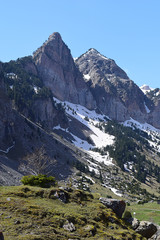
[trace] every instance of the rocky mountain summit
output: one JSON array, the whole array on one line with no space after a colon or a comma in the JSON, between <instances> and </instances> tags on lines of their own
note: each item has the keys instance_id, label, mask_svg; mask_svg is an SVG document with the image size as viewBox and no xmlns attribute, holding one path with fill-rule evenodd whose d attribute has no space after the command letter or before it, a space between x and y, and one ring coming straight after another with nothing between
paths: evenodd
<instances>
[{"instance_id":1,"label":"rocky mountain summit","mask_svg":"<svg viewBox=\"0 0 160 240\"><path fill-rule=\"evenodd\" d=\"M93 48L89 50L74 61L69 49L62 39L59 33L54 32L43 45L34 52L32 60L23 66L26 72L31 73L40 78L44 85L51 90L53 95L61 101L67 101L85 106L89 109L96 109L111 118L120 122L132 118L142 123L147 122L160 129L159 116L159 101L155 102L141 91L142 89L139 88L115 62L115 61L104 56L94 49Z\"/></svg>"},{"instance_id":2,"label":"rocky mountain summit","mask_svg":"<svg viewBox=\"0 0 160 240\"><path fill-rule=\"evenodd\" d=\"M158 128L158 116L156 116L153 106L147 97L143 93L137 85L131 80L129 78L125 72L116 64L114 60L105 57L96 50L91 48L90 50L76 59L76 63L84 77L85 80L90 87L91 92L96 100L97 106L103 113L114 119L118 121L123 121L127 119L132 118L143 123L147 121L151 124L155 125L155 121ZM152 119L154 114L154 120Z\"/></svg>"},{"instance_id":3,"label":"rocky mountain summit","mask_svg":"<svg viewBox=\"0 0 160 240\"><path fill-rule=\"evenodd\" d=\"M49 87L54 95L56 97L61 100L65 100L83 105L84 105L90 109L95 107L95 102L91 93L84 80L82 76L76 67L72 57L69 49L63 41L59 33L53 33L45 43L38 49L34 52L33 59L38 72L38 74L43 81L45 86Z\"/></svg>"}]
</instances>

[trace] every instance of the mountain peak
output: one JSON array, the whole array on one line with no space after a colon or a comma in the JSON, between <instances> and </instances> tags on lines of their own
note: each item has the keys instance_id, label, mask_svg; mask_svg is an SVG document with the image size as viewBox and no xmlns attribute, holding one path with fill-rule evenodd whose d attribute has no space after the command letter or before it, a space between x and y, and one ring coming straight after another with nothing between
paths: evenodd
<instances>
[{"instance_id":1,"label":"mountain peak","mask_svg":"<svg viewBox=\"0 0 160 240\"><path fill-rule=\"evenodd\" d=\"M57 40L62 40L61 36L59 32L55 32L53 33L49 36L48 41Z\"/></svg>"},{"instance_id":2,"label":"mountain peak","mask_svg":"<svg viewBox=\"0 0 160 240\"><path fill-rule=\"evenodd\" d=\"M109 58L108 58L103 55L98 51L94 48L90 48L85 54L92 56L99 57L100 57L106 60L109 60Z\"/></svg>"},{"instance_id":3,"label":"mountain peak","mask_svg":"<svg viewBox=\"0 0 160 240\"><path fill-rule=\"evenodd\" d=\"M89 53L99 53L95 48L91 48L86 52Z\"/></svg>"},{"instance_id":4,"label":"mountain peak","mask_svg":"<svg viewBox=\"0 0 160 240\"><path fill-rule=\"evenodd\" d=\"M87 106L89 108L94 108L95 104L91 93L79 71L76 67L69 48L67 46L63 41L60 34L58 32L54 32L54 33L50 35L47 41L34 53L33 58L35 64L38 72L43 82L46 87L50 88L54 96L61 100L65 100L73 102L79 104Z\"/></svg>"}]
</instances>

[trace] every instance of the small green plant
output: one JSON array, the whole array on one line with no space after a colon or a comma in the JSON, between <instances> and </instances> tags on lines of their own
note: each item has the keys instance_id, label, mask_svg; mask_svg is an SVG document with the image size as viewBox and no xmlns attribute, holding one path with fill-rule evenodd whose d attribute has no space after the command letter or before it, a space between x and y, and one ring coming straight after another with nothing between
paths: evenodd
<instances>
[{"instance_id":1,"label":"small green plant","mask_svg":"<svg viewBox=\"0 0 160 240\"><path fill-rule=\"evenodd\" d=\"M56 185L56 181L54 177L51 176L47 177L47 175L39 174L38 175L34 175L24 176L22 177L21 181L24 185L35 186L46 188L48 188L52 186L55 186Z\"/></svg>"}]
</instances>

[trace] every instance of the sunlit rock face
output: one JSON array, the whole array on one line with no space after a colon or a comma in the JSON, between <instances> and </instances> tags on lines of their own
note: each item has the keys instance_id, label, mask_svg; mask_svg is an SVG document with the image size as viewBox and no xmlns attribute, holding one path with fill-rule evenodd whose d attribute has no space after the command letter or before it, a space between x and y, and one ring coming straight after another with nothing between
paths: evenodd
<instances>
[{"instance_id":1,"label":"sunlit rock face","mask_svg":"<svg viewBox=\"0 0 160 240\"><path fill-rule=\"evenodd\" d=\"M33 58L39 74L45 85L51 89L54 96L61 100L65 100L83 105L92 110L95 106L95 102L91 93L84 80L82 75L77 68L72 57L69 49L63 41L59 33L53 33L48 39L34 54Z\"/></svg>"}]
</instances>

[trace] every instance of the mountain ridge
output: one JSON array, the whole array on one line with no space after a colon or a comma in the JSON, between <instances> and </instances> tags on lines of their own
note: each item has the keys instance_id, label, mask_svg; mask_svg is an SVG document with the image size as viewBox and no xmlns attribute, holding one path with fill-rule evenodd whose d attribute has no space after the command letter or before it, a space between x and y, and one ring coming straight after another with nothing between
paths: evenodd
<instances>
[{"instance_id":1,"label":"mountain ridge","mask_svg":"<svg viewBox=\"0 0 160 240\"><path fill-rule=\"evenodd\" d=\"M139 186L135 193L138 200L138 193L142 192L146 198L153 198L158 196L158 190L159 173L155 170L159 168L159 137L158 130L152 131L146 123L153 125L156 129L160 128L160 102L158 89L152 91L145 95L140 89L115 62L114 60L107 58L92 48L74 61L72 57L69 49L62 39L59 33L53 33L45 43L34 52L33 56L25 57L17 60L1 64L1 84L4 80L4 85L2 92L6 91L7 98L10 103L9 112L13 112L18 116L20 128L15 128L14 131L10 131L10 127L6 127L6 123L2 122L0 132L3 137L5 128L10 134L10 138L16 137L15 145L8 153L0 152L1 156L15 161L17 165L17 170L23 175L29 173L26 157L29 159L30 155L44 146L48 159L52 159L52 173L56 175L59 179L66 181L70 176L74 176L77 185L76 174L77 170L83 172L87 171L96 178L100 178L103 183L102 187L111 189L115 192L120 191L125 196L132 199L132 190L126 190L131 189L131 185ZM113 145L107 145L102 136L107 136L107 134L114 136ZM3 148L4 142L0 138L0 149L5 150L12 146L13 142ZM156 189L156 196L152 196L152 187L150 181L154 182L154 189ZM145 183L149 185L149 192L141 191ZM133 183L133 179L138 179L141 183L137 185ZM2 97L2 105L7 106L7 102ZM126 186L121 186L118 182L125 182ZM148 164L152 165L153 174L152 172ZM120 125L126 124L126 129ZM97 144L98 141L105 144ZM86 150L84 144L89 147ZM12 119L9 114L8 119ZM13 123L17 120L13 118ZM22 145L17 145L18 141ZM23 163L23 169L20 163ZM128 178L128 174L132 174ZM1 114L3 117L3 110Z\"/></svg>"}]
</instances>

